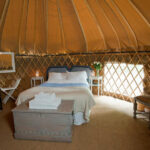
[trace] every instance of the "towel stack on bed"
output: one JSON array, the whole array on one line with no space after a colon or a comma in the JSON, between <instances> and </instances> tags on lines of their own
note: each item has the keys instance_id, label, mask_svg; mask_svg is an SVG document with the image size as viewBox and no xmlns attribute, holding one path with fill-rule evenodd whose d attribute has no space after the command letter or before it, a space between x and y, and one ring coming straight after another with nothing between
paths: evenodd
<instances>
[{"instance_id":1,"label":"towel stack on bed","mask_svg":"<svg viewBox=\"0 0 150 150\"><path fill-rule=\"evenodd\" d=\"M57 109L58 107L61 103L61 98L56 97L55 93L50 94L41 92L39 94L35 95L35 98L29 102L29 108L32 109Z\"/></svg>"}]
</instances>

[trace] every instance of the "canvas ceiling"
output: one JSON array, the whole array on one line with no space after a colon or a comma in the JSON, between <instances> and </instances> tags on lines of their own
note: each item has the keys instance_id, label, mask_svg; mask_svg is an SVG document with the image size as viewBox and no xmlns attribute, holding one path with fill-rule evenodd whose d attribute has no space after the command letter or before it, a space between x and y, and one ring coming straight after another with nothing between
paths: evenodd
<instances>
[{"instance_id":1,"label":"canvas ceiling","mask_svg":"<svg viewBox=\"0 0 150 150\"><path fill-rule=\"evenodd\" d=\"M12 51L18 54L49 54L72 53L102 52L115 51L123 51L136 50L140 51L142 50L146 51L148 46L150 47L150 0L0 0L0 51Z\"/></svg>"}]
</instances>

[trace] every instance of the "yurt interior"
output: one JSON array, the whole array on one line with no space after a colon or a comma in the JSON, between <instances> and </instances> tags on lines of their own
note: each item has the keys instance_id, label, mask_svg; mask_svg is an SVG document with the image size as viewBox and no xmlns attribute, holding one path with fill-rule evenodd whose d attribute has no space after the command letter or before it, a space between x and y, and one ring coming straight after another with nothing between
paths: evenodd
<instances>
[{"instance_id":1,"label":"yurt interior","mask_svg":"<svg viewBox=\"0 0 150 150\"><path fill-rule=\"evenodd\" d=\"M0 150L95 150L146 150L150 149L150 0L0 0Z\"/></svg>"}]
</instances>

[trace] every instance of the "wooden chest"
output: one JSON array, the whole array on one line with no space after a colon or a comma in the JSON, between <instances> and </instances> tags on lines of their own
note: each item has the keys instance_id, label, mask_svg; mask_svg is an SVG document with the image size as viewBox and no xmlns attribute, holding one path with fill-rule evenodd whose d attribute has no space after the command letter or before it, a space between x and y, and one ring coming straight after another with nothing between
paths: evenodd
<instances>
[{"instance_id":1,"label":"wooden chest","mask_svg":"<svg viewBox=\"0 0 150 150\"><path fill-rule=\"evenodd\" d=\"M14 134L15 138L20 139L28 139L37 140L56 141L71 142L72 140L72 130L73 118L72 114L73 110L73 101L63 100L62 100L61 104L57 110L39 109L29 109L28 104L28 102L25 102L18 106L14 109L12 110L13 114L14 120L15 133Z\"/></svg>"}]
</instances>

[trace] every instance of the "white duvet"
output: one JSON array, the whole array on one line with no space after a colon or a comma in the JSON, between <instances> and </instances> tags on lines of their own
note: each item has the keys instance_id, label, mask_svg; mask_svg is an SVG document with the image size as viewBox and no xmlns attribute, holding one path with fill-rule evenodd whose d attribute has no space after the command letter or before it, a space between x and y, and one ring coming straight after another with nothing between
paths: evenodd
<instances>
[{"instance_id":1,"label":"white duvet","mask_svg":"<svg viewBox=\"0 0 150 150\"><path fill-rule=\"evenodd\" d=\"M50 93L54 93L63 100L74 100L74 113L81 112L84 114L84 119L87 121L89 121L89 111L91 108L91 107L95 105L94 99L92 94L89 88L85 87L46 87L38 86L26 90L19 94L18 98L17 99L16 104L18 105L25 101L34 97L34 95L39 93L40 92Z\"/></svg>"}]
</instances>

